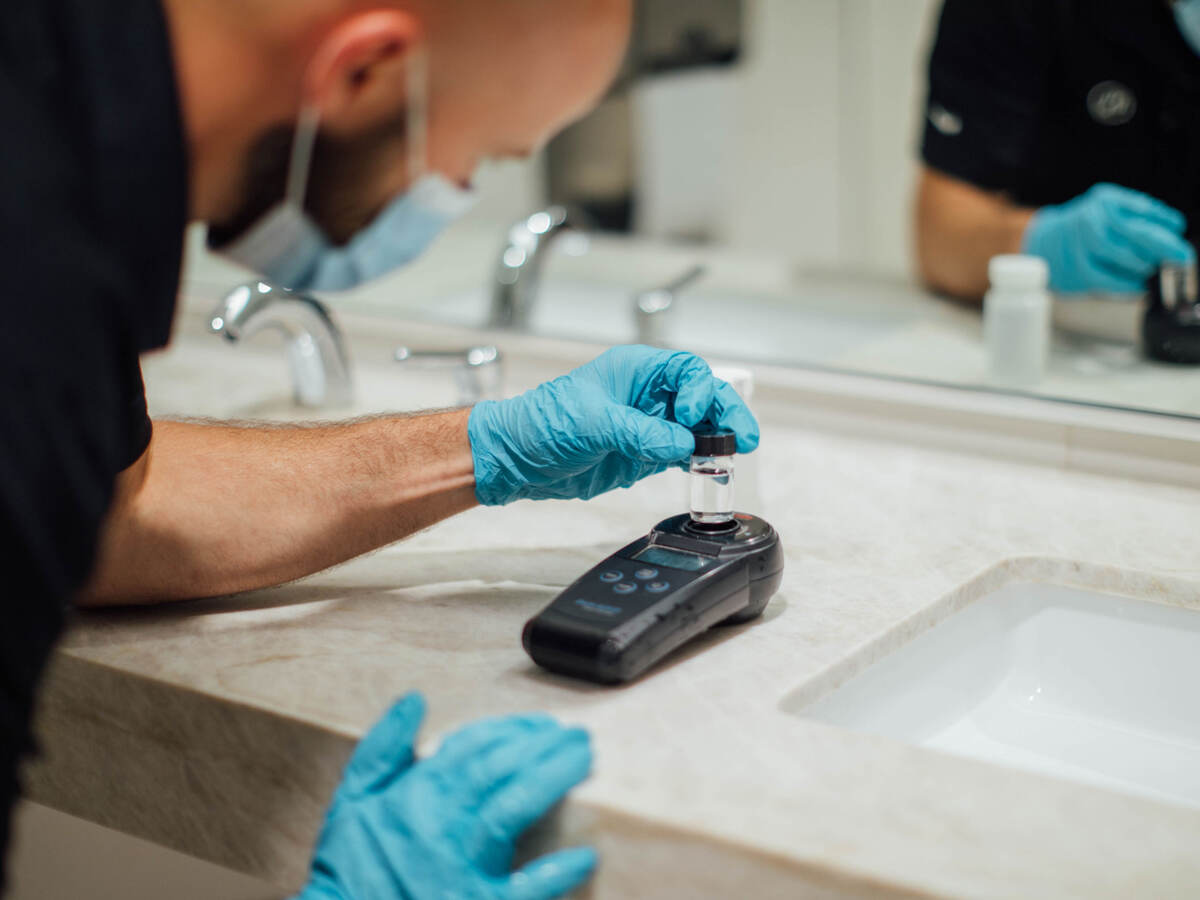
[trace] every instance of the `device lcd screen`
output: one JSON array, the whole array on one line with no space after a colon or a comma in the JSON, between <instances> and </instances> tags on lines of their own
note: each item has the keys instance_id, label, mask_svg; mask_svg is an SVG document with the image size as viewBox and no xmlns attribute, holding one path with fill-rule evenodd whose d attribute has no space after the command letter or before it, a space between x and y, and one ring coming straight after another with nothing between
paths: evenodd
<instances>
[{"instance_id":1,"label":"device lcd screen","mask_svg":"<svg viewBox=\"0 0 1200 900\"><path fill-rule=\"evenodd\" d=\"M669 549L658 546L651 545L633 557L637 561L681 570L698 571L706 567L710 562L709 558L688 552Z\"/></svg>"}]
</instances>

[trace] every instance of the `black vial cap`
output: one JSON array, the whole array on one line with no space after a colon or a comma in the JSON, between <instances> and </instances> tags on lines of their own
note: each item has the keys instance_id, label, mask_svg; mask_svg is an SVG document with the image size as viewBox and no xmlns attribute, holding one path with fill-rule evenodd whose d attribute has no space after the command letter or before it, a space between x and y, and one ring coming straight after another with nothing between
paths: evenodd
<instances>
[{"instance_id":1,"label":"black vial cap","mask_svg":"<svg viewBox=\"0 0 1200 900\"><path fill-rule=\"evenodd\" d=\"M728 430L715 430L695 433L695 448L694 455L701 456L733 456L737 451L737 442L735 432Z\"/></svg>"}]
</instances>

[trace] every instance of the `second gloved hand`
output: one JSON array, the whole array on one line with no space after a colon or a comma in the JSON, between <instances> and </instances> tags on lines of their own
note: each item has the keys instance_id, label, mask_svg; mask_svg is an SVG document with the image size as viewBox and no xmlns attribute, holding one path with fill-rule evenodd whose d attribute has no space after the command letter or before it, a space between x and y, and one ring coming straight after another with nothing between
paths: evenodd
<instances>
[{"instance_id":1,"label":"second gloved hand","mask_svg":"<svg viewBox=\"0 0 1200 900\"><path fill-rule=\"evenodd\" d=\"M696 355L641 346L615 347L577 370L505 402L480 402L471 413L468 429L473 456L478 500L484 505L501 505L520 499L587 499L617 487L627 487L689 458L695 449L692 429L704 423L733 430L741 453L754 451L759 441L758 424L733 387L714 377L707 364Z\"/></svg>"},{"instance_id":2,"label":"second gloved hand","mask_svg":"<svg viewBox=\"0 0 1200 900\"><path fill-rule=\"evenodd\" d=\"M1183 236L1187 225L1183 214L1145 194L1112 184L1099 184L1081 196L1059 206L1045 207L1036 213L1027 228L1023 240L1022 252L1043 257L1049 263L1052 289L1064 293L1104 292L1109 293L1142 293L1148 279L1164 261L1187 263L1195 260L1195 250Z\"/></svg>"},{"instance_id":3,"label":"second gloved hand","mask_svg":"<svg viewBox=\"0 0 1200 900\"><path fill-rule=\"evenodd\" d=\"M413 693L397 703L358 745L335 794L314 854L310 882L295 900L551 900L574 890L590 876L597 862L594 851L584 848L559 851L511 872L516 839L588 774L592 758L588 737L582 730L562 727L543 714L479 721L448 737L434 756L414 762L413 748L424 711L423 698Z\"/></svg>"}]
</instances>

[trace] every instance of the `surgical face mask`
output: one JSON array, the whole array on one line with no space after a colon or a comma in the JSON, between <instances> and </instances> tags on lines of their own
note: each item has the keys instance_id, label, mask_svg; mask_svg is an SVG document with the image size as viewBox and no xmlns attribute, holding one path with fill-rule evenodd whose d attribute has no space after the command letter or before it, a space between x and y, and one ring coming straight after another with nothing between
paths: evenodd
<instances>
[{"instance_id":1,"label":"surgical face mask","mask_svg":"<svg viewBox=\"0 0 1200 900\"><path fill-rule=\"evenodd\" d=\"M396 196L369 224L342 246L335 246L305 210L304 203L319 124L318 112L311 106L302 109L295 130L284 199L234 241L219 250L221 254L256 271L277 286L306 291L335 291L351 289L401 267L418 257L446 227L470 209L476 200L473 192L456 185L443 176L426 172L427 99L426 68L423 51L416 51L409 56L407 122L408 188Z\"/></svg>"},{"instance_id":2,"label":"surgical face mask","mask_svg":"<svg viewBox=\"0 0 1200 900\"><path fill-rule=\"evenodd\" d=\"M1200 56L1200 0L1177 0L1172 4L1174 14L1179 28L1184 38L1195 52Z\"/></svg>"}]
</instances>

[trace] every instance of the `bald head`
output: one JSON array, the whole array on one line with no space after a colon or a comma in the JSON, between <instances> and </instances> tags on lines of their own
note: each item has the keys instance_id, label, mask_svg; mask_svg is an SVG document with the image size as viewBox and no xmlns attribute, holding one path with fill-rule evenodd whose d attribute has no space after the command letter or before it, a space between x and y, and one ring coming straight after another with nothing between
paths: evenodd
<instances>
[{"instance_id":1,"label":"bald head","mask_svg":"<svg viewBox=\"0 0 1200 900\"><path fill-rule=\"evenodd\" d=\"M195 217L228 222L245 204L248 177L279 177L257 160L257 176L248 175L249 155L268 133L291 129L303 104L318 108L327 148L343 146L354 160L355 182L333 185L344 220L334 233L359 226L407 183L405 113L411 94L414 53L427 61L427 167L461 183L487 158L528 155L597 102L618 70L628 36L631 0L164 0L171 24L186 122L192 147Z\"/></svg>"},{"instance_id":2,"label":"bald head","mask_svg":"<svg viewBox=\"0 0 1200 900\"><path fill-rule=\"evenodd\" d=\"M631 0L458 0L449 3L424 0L421 11L429 17L434 121L446 124L446 133L475 134L474 144L486 148L485 155L508 154L524 155L536 150L558 131L593 107L610 83L620 63L628 34ZM479 159L446 159L444 163L465 172ZM440 155L435 138L434 157Z\"/></svg>"}]
</instances>

